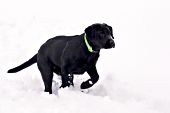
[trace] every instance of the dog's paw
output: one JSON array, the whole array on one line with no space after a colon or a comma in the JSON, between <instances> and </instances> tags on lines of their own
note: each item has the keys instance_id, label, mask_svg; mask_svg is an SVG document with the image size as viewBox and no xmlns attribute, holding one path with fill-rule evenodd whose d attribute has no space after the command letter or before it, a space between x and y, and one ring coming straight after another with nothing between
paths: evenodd
<instances>
[{"instance_id":1,"label":"dog's paw","mask_svg":"<svg viewBox=\"0 0 170 113\"><path fill-rule=\"evenodd\" d=\"M93 86L93 81L92 83L91 79L88 80L82 83L80 87L82 88L80 89L85 89L89 88Z\"/></svg>"},{"instance_id":2,"label":"dog's paw","mask_svg":"<svg viewBox=\"0 0 170 113\"><path fill-rule=\"evenodd\" d=\"M70 84L63 84L59 87L61 88L70 87Z\"/></svg>"},{"instance_id":3,"label":"dog's paw","mask_svg":"<svg viewBox=\"0 0 170 113\"><path fill-rule=\"evenodd\" d=\"M72 83L68 81L69 82L63 83L61 84L60 88L71 87L69 86L73 84Z\"/></svg>"}]
</instances>

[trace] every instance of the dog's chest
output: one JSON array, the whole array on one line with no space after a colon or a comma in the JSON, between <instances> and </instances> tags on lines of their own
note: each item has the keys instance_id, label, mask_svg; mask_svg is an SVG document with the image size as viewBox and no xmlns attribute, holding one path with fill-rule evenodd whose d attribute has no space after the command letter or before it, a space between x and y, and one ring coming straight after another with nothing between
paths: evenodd
<instances>
[{"instance_id":1,"label":"dog's chest","mask_svg":"<svg viewBox=\"0 0 170 113\"><path fill-rule=\"evenodd\" d=\"M90 66L96 65L96 63L98 59L99 55L92 55L86 58L80 58L75 61L70 68L70 73L75 74L83 74L85 72L90 68L92 67Z\"/></svg>"}]
</instances>

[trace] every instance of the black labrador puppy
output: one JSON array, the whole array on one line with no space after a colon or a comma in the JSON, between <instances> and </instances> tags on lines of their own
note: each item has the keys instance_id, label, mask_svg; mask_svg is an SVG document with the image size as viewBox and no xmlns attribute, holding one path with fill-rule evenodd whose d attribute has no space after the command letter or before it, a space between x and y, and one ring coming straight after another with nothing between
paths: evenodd
<instances>
[{"instance_id":1,"label":"black labrador puppy","mask_svg":"<svg viewBox=\"0 0 170 113\"><path fill-rule=\"evenodd\" d=\"M12 69L8 70L8 73L14 73L19 71L37 62L38 67L41 73L43 81L44 81L45 88L45 92L49 92L51 95L52 91L52 88L53 72L59 75L61 75L62 80L62 84L61 87L66 87L71 85L75 85L73 83L73 74L82 74L86 72L90 75L90 79L86 81L81 84L81 89L84 89L89 88L95 84L98 81L99 77L98 73L96 69L96 63L99 57L99 53L101 48L107 49L115 47L114 39L112 29L112 27L106 24L101 24L97 23L90 26L85 29L85 33L81 34L82 35L70 36L57 36L53 38L50 39L41 46L37 54L35 55L29 60L19 66L16 67Z\"/></svg>"}]
</instances>

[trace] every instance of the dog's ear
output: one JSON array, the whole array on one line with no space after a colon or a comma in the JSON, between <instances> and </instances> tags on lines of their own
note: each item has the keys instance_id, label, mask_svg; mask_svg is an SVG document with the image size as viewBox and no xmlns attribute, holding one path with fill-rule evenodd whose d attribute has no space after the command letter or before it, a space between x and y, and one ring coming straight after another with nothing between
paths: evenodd
<instances>
[{"instance_id":1,"label":"dog's ear","mask_svg":"<svg viewBox=\"0 0 170 113\"><path fill-rule=\"evenodd\" d=\"M113 30L111 26L108 26L109 29L111 33L112 38L114 39L113 34Z\"/></svg>"},{"instance_id":2,"label":"dog's ear","mask_svg":"<svg viewBox=\"0 0 170 113\"><path fill-rule=\"evenodd\" d=\"M112 27L104 23L105 27L106 25L110 31L112 38L114 39L113 35L113 31Z\"/></svg>"},{"instance_id":3,"label":"dog's ear","mask_svg":"<svg viewBox=\"0 0 170 113\"><path fill-rule=\"evenodd\" d=\"M90 38L91 37L92 37L93 30L93 26L91 25L92 26L88 26L85 30L86 35Z\"/></svg>"},{"instance_id":4,"label":"dog's ear","mask_svg":"<svg viewBox=\"0 0 170 113\"><path fill-rule=\"evenodd\" d=\"M87 36L95 38L94 37L95 32L101 29L102 28L101 24L97 23L93 24L85 29L85 34L86 32Z\"/></svg>"}]
</instances>

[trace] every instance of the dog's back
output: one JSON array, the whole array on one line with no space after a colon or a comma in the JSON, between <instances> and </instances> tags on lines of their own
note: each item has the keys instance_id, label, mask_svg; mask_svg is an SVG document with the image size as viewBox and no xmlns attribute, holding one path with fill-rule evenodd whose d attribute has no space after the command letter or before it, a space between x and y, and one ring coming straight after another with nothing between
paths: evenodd
<instances>
[{"instance_id":1,"label":"dog's back","mask_svg":"<svg viewBox=\"0 0 170 113\"><path fill-rule=\"evenodd\" d=\"M38 52L38 57L45 57L43 58L47 59L45 58L50 59L51 62L56 63L54 64L60 66L61 64L61 57L64 50L68 43L69 45L71 41L72 42L76 43L71 45L73 46L71 47L78 45L76 44L80 43L79 35L74 35L76 36L57 36L46 41L40 48ZM73 50L72 52L74 52Z\"/></svg>"}]
</instances>

